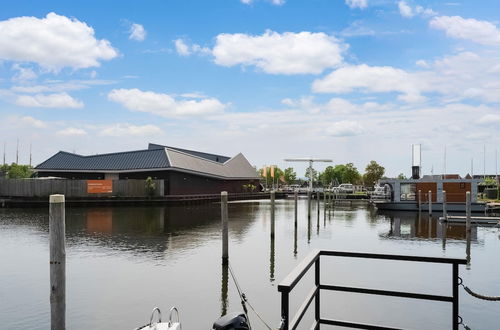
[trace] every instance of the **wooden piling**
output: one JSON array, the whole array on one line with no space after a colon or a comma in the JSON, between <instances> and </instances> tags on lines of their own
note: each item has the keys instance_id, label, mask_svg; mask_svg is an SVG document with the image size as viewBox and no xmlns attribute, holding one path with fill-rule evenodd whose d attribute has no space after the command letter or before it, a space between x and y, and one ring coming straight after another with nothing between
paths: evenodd
<instances>
[{"instance_id":1,"label":"wooden piling","mask_svg":"<svg viewBox=\"0 0 500 330\"><path fill-rule=\"evenodd\" d=\"M275 235L275 192L273 189L270 194L271 206L271 237L273 238Z\"/></svg>"},{"instance_id":2,"label":"wooden piling","mask_svg":"<svg viewBox=\"0 0 500 330\"><path fill-rule=\"evenodd\" d=\"M442 199L443 206L442 204L443 212L443 217L446 222L447 219L447 208L446 206L447 202L447 198L446 191L443 190L442 195Z\"/></svg>"},{"instance_id":3,"label":"wooden piling","mask_svg":"<svg viewBox=\"0 0 500 330\"><path fill-rule=\"evenodd\" d=\"M469 234L470 236L471 230L471 195L470 191L467 191L466 194L466 234Z\"/></svg>"},{"instance_id":4,"label":"wooden piling","mask_svg":"<svg viewBox=\"0 0 500 330\"><path fill-rule=\"evenodd\" d=\"M65 330L65 313L66 309L65 300L65 285L66 281L65 272L66 259L65 246L65 195L50 195L49 200L49 215L50 257L49 261L50 267L50 293L51 315L51 330Z\"/></svg>"},{"instance_id":5,"label":"wooden piling","mask_svg":"<svg viewBox=\"0 0 500 330\"><path fill-rule=\"evenodd\" d=\"M428 193L428 197L429 211L428 209L429 213L429 216L433 215L432 214L432 191L429 190Z\"/></svg>"},{"instance_id":6,"label":"wooden piling","mask_svg":"<svg viewBox=\"0 0 500 330\"><path fill-rule=\"evenodd\" d=\"M222 235L222 264L227 266L228 262L228 194L226 191L222 191L224 192L221 192L221 213Z\"/></svg>"},{"instance_id":7,"label":"wooden piling","mask_svg":"<svg viewBox=\"0 0 500 330\"><path fill-rule=\"evenodd\" d=\"M418 190L418 211L421 212L421 207L422 201L421 190Z\"/></svg>"}]
</instances>

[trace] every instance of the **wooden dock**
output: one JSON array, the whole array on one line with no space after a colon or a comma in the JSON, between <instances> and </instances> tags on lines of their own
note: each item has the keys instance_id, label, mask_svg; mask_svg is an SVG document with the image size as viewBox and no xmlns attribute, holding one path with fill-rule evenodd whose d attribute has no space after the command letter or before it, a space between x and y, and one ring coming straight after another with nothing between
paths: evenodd
<instances>
[{"instance_id":1,"label":"wooden dock","mask_svg":"<svg viewBox=\"0 0 500 330\"><path fill-rule=\"evenodd\" d=\"M471 219L471 223L478 224L499 224L500 222L500 217L491 217L477 216L473 216L469 219ZM444 222L453 223L466 223L467 217L465 216L449 216L445 217L440 217L439 220Z\"/></svg>"}]
</instances>

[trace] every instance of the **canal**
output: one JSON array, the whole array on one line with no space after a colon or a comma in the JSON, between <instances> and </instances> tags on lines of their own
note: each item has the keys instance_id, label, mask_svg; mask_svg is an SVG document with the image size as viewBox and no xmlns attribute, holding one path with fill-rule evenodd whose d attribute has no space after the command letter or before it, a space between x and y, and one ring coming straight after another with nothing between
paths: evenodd
<instances>
[{"instance_id":1,"label":"canal","mask_svg":"<svg viewBox=\"0 0 500 330\"><path fill-rule=\"evenodd\" d=\"M132 329L148 322L151 310L158 305L166 315L170 306L177 306L185 330L211 329L213 321L226 311L240 311L241 307L235 286L221 264L220 206L216 204L170 207L66 208L67 250L67 329ZM252 305L276 329L280 321L280 298L276 285L314 248L348 251L466 258L465 225L441 225L436 219L414 213L379 213L368 205L338 206L325 217L321 208L319 222L314 204L311 222L308 226L306 200L299 200L298 227L294 229L294 200L276 200L276 232L274 242L270 238L270 201L235 202L229 204L229 260L240 284ZM0 329L46 329L50 328L48 233L48 209L0 209ZM322 261L322 282L330 284L447 295L451 294L451 266L392 261L328 258ZM451 324L451 304L355 294L330 292L322 294L322 315L332 318L413 329L449 329ZM469 266L460 266L460 273L467 285L482 293L500 296L500 230L494 227L473 227ZM481 301L471 297L460 288L460 314L472 329L495 329L499 324L500 302ZM291 296L291 313L295 312L314 281L310 273ZM253 329L265 329L255 315L250 312ZM301 323L308 330L312 312Z\"/></svg>"}]
</instances>

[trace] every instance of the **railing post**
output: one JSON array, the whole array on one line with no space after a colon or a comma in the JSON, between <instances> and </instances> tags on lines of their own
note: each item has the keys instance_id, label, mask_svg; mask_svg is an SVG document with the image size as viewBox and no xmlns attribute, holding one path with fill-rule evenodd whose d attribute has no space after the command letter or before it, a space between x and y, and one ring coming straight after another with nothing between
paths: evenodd
<instances>
[{"instance_id":1,"label":"railing post","mask_svg":"<svg viewBox=\"0 0 500 330\"><path fill-rule=\"evenodd\" d=\"M289 292L287 291L282 291L281 294L281 315L282 321L281 319L282 324L280 330L289 330Z\"/></svg>"},{"instance_id":2,"label":"railing post","mask_svg":"<svg viewBox=\"0 0 500 330\"><path fill-rule=\"evenodd\" d=\"M446 191L443 190L442 195L443 202L442 200L443 216L444 220L447 221L447 208L446 206L447 202L447 198Z\"/></svg>"},{"instance_id":3,"label":"railing post","mask_svg":"<svg viewBox=\"0 0 500 330\"><path fill-rule=\"evenodd\" d=\"M453 287L452 288L453 304L452 311L453 309L452 316L453 314L452 326L453 330L458 330L459 328L459 282L458 284L459 271L458 264L453 262L452 279L453 284L452 282Z\"/></svg>"},{"instance_id":4,"label":"railing post","mask_svg":"<svg viewBox=\"0 0 500 330\"><path fill-rule=\"evenodd\" d=\"M315 262L315 285L317 289L316 293L315 302L315 320L317 325L315 329L319 329L320 313L320 292L319 288L320 284L320 255L319 253Z\"/></svg>"}]
</instances>

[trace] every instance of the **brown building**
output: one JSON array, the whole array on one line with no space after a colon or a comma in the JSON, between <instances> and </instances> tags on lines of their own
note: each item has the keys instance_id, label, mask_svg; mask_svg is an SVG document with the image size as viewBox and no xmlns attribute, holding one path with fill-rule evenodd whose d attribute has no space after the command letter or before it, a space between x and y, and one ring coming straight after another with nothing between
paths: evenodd
<instances>
[{"instance_id":1,"label":"brown building","mask_svg":"<svg viewBox=\"0 0 500 330\"><path fill-rule=\"evenodd\" d=\"M148 149L86 156L61 151L34 168L39 177L56 177L69 179L100 180L111 180L144 179L150 177L154 179L164 180L164 195L204 194L219 193L224 190L232 193L245 192L245 185L254 185L258 190L259 184L259 176L255 169L241 153L231 157L154 144L149 144Z\"/></svg>"}]
</instances>

